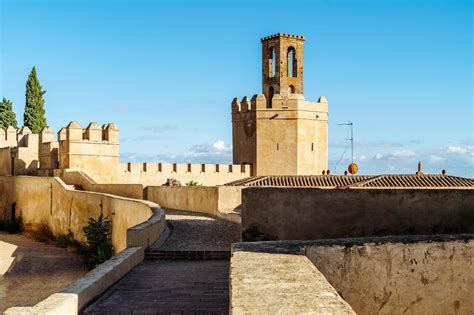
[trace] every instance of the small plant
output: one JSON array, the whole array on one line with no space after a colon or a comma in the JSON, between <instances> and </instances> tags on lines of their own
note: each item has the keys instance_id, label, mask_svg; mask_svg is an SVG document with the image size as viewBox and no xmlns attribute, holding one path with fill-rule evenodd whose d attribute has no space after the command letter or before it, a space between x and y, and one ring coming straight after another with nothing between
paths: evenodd
<instances>
[{"instance_id":1,"label":"small plant","mask_svg":"<svg viewBox=\"0 0 474 315\"><path fill-rule=\"evenodd\" d=\"M42 223L37 226L37 228L32 232L32 237L39 242L50 243L55 241L55 238L53 233L51 229L48 224Z\"/></svg>"},{"instance_id":2,"label":"small plant","mask_svg":"<svg viewBox=\"0 0 474 315\"><path fill-rule=\"evenodd\" d=\"M195 187L200 186L202 185L197 182L192 180L188 182L187 181L186 186Z\"/></svg>"},{"instance_id":3,"label":"small plant","mask_svg":"<svg viewBox=\"0 0 474 315\"><path fill-rule=\"evenodd\" d=\"M83 230L87 239L86 258L88 263L92 268L102 263L113 256L113 247L111 241L111 235L112 227L111 223L108 219L103 217L102 212L97 219L89 218L87 226L83 228Z\"/></svg>"},{"instance_id":4,"label":"small plant","mask_svg":"<svg viewBox=\"0 0 474 315\"><path fill-rule=\"evenodd\" d=\"M77 247L78 245L78 243L74 240L74 236L72 231L69 229L68 228L68 232L66 235L62 234L58 235L55 241L54 240L54 245L58 247L64 248L71 247Z\"/></svg>"}]
</instances>

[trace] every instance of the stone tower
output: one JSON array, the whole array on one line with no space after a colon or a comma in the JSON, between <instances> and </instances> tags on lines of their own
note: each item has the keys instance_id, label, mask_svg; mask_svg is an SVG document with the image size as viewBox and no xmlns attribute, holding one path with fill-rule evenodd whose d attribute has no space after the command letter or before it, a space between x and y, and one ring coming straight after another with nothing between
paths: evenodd
<instances>
[{"instance_id":1,"label":"stone tower","mask_svg":"<svg viewBox=\"0 0 474 315\"><path fill-rule=\"evenodd\" d=\"M268 107L271 107L271 101L274 94L280 94L283 100L287 101L289 94L303 94L303 67L304 37L279 33L261 39L262 45L262 91L267 99Z\"/></svg>"},{"instance_id":2,"label":"stone tower","mask_svg":"<svg viewBox=\"0 0 474 315\"><path fill-rule=\"evenodd\" d=\"M262 84L263 94L253 96L250 101L246 96L240 102L236 97L232 103L233 147L233 160L235 164L252 164L253 175L316 175L327 169L328 135L328 107L326 98L321 96L317 102L305 101L303 94L303 53L304 37L279 33L262 39Z\"/></svg>"}]
</instances>

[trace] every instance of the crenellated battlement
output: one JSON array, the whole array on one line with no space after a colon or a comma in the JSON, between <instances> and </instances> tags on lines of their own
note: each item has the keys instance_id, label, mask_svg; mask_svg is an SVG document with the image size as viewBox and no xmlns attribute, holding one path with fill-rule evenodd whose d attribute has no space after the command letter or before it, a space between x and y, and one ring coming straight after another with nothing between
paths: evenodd
<instances>
[{"instance_id":1,"label":"crenellated battlement","mask_svg":"<svg viewBox=\"0 0 474 315\"><path fill-rule=\"evenodd\" d=\"M36 136L34 135L28 127L24 127L20 129L17 129L11 126L10 126L5 130L0 128L0 148L24 146L24 142L28 142L28 138L32 138Z\"/></svg>"},{"instance_id":2,"label":"crenellated battlement","mask_svg":"<svg viewBox=\"0 0 474 315\"><path fill-rule=\"evenodd\" d=\"M256 94L249 100L247 96L244 96L241 101L236 97L233 99L232 104L232 113L237 113L250 112L262 109L265 109L266 105L266 99L264 95L262 94Z\"/></svg>"},{"instance_id":3,"label":"crenellated battlement","mask_svg":"<svg viewBox=\"0 0 474 315\"><path fill-rule=\"evenodd\" d=\"M283 38L291 39L303 41L305 40L305 37L300 35L295 35L283 33L277 33L272 35L271 35L261 38L261 41L262 43L266 41L274 39Z\"/></svg>"},{"instance_id":4,"label":"crenellated battlement","mask_svg":"<svg viewBox=\"0 0 474 315\"><path fill-rule=\"evenodd\" d=\"M328 104L326 97L322 96L315 102L306 101L302 94L291 94L288 98L286 103L280 94L274 94L272 98L271 107L267 107L267 101L265 95L261 94L255 94L250 101L246 95L240 101L236 96L231 103L232 114L236 114L259 111L281 111L282 109L287 110L302 110L326 112L328 111L327 103Z\"/></svg>"},{"instance_id":5,"label":"crenellated battlement","mask_svg":"<svg viewBox=\"0 0 474 315\"><path fill-rule=\"evenodd\" d=\"M106 123L101 126L96 122L91 122L85 128L77 121L71 121L67 126L60 129L55 140L55 132L49 127L44 128L39 134L35 134L27 127L17 129L10 127L6 130L0 129L0 175L29 175L52 176L57 169L59 175L61 170L82 171L99 183L134 183L146 185L162 185L170 178L174 178L184 183L194 181L204 185L218 185L251 176L251 165L244 165L173 163L119 163L119 128L113 123ZM251 100L245 98L243 102L247 112L251 112L256 106L256 96Z\"/></svg>"},{"instance_id":6,"label":"crenellated battlement","mask_svg":"<svg viewBox=\"0 0 474 315\"><path fill-rule=\"evenodd\" d=\"M230 165L226 164L206 164L184 163L138 163L131 162L127 163L119 163L118 178L119 182L140 183L147 185L162 185L170 178L179 180L183 185L191 180L203 185L214 185L223 184L228 182L235 178L244 178L252 175L251 165L239 164Z\"/></svg>"},{"instance_id":7,"label":"crenellated battlement","mask_svg":"<svg viewBox=\"0 0 474 315\"><path fill-rule=\"evenodd\" d=\"M94 122L89 123L87 127L83 128L79 122L75 121L71 121L66 127L60 129L58 133L58 141L83 142L107 143L112 144L119 144L119 130L114 123L109 123L105 124L101 127L98 123Z\"/></svg>"},{"instance_id":8,"label":"crenellated battlement","mask_svg":"<svg viewBox=\"0 0 474 315\"><path fill-rule=\"evenodd\" d=\"M129 162L125 163L120 163L119 168L119 172L144 173L159 173L170 174L174 173L179 174L201 174L206 173L210 174L219 173L226 174L230 173L233 174L250 173L251 165L245 164L206 164L184 163L148 163Z\"/></svg>"}]
</instances>

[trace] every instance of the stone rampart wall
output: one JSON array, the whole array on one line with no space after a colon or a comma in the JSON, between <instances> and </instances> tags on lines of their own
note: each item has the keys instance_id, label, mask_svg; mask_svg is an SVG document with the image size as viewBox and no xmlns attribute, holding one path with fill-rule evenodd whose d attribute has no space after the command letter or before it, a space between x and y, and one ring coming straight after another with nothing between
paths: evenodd
<instances>
[{"instance_id":1,"label":"stone rampart wall","mask_svg":"<svg viewBox=\"0 0 474 315\"><path fill-rule=\"evenodd\" d=\"M82 242L86 241L82 228L87 225L88 218L92 217L97 218L101 212L111 220L113 225L112 242L117 253L121 251L127 247L127 230L150 219L154 213L154 208L159 209L157 205L144 201L85 191L69 190L60 179L48 177L37 177L18 176L14 177L0 177L0 190L2 197L0 201L0 213L9 218L13 203L15 203L16 215L22 217L25 228L34 230L43 224L47 224L55 235L66 234L70 228L76 240ZM160 229L164 229L164 216L162 222ZM149 237L152 242L153 237Z\"/></svg>"},{"instance_id":2,"label":"stone rampart wall","mask_svg":"<svg viewBox=\"0 0 474 315\"><path fill-rule=\"evenodd\" d=\"M251 227L268 236L283 240L299 240L390 235L436 234L445 233L474 233L474 189L457 190L443 189L401 189L397 190L385 189L330 190L307 188L248 188L243 191L242 202L242 227L244 231Z\"/></svg>"},{"instance_id":3,"label":"stone rampart wall","mask_svg":"<svg viewBox=\"0 0 474 315\"><path fill-rule=\"evenodd\" d=\"M183 186L179 187L159 186L147 186L146 191L147 199L158 204L165 208L205 213L213 215L219 215L219 213L228 213L232 212L241 205L241 187L235 187L220 186L210 187L189 187Z\"/></svg>"}]
</instances>

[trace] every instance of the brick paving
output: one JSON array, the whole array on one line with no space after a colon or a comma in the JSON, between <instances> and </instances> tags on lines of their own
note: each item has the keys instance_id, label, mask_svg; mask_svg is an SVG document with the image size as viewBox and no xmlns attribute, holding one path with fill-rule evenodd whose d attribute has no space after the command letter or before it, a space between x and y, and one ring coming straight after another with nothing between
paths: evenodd
<instances>
[{"instance_id":1,"label":"brick paving","mask_svg":"<svg viewBox=\"0 0 474 315\"><path fill-rule=\"evenodd\" d=\"M120 314L194 314L198 313L227 314L229 305L228 289L229 285L229 262L222 260L199 261L183 260L168 260L166 261L145 261L134 269L110 289L95 303L85 310L84 314L92 315L107 314L105 315Z\"/></svg>"},{"instance_id":2,"label":"brick paving","mask_svg":"<svg viewBox=\"0 0 474 315\"><path fill-rule=\"evenodd\" d=\"M229 307L229 267L230 247L232 243L240 241L240 225L228 221L203 214L179 211L165 210L167 222L171 228L171 233L166 241L160 246L154 246L147 252L145 261L134 269L111 288L99 299L85 310L84 314L94 315L105 314L227 314Z\"/></svg>"},{"instance_id":3,"label":"brick paving","mask_svg":"<svg viewBox=\"0 0 474 315\"><path fill-rule=\"evenodd\" d=\"M2 276L0 272L0 314L9 307L16 306L27 306L35 304L87 273L88 269L84 265L80 256L74 253L68 253L65 249L42 243L33 240L23 235L11 234L0 232L0 251L0 265L6 268Z\"/></svg>"}]
</instances>

